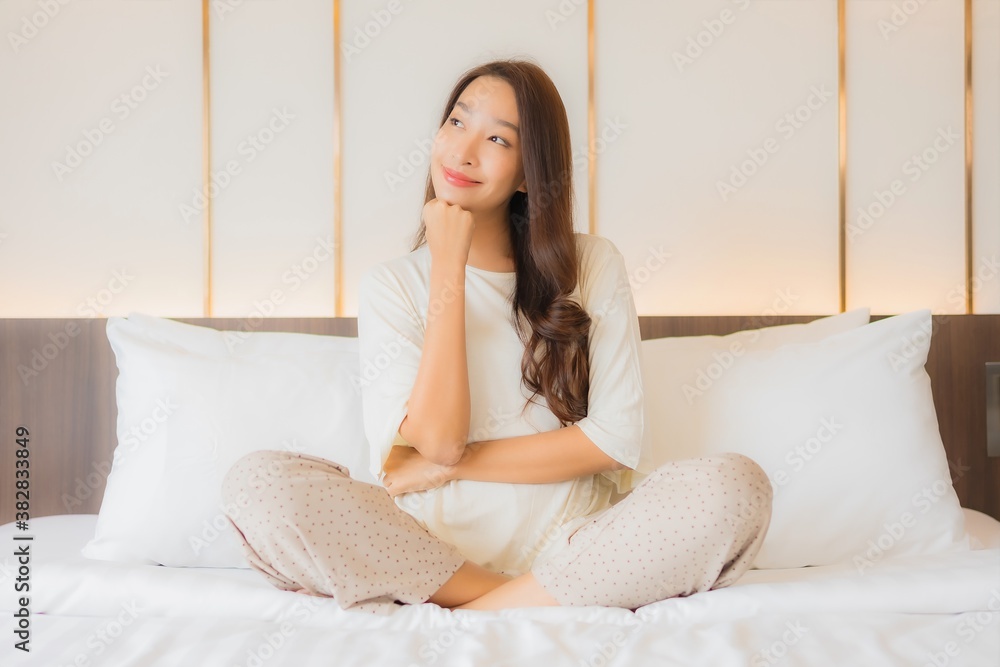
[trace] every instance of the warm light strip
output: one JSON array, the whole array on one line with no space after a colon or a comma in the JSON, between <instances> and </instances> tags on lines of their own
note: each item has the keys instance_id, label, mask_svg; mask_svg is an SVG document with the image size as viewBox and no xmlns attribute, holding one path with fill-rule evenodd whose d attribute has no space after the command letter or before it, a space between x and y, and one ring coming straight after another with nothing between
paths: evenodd
<instances>
[{"instance_id":1,"label":"warm light strip","mask_svg":"<svg viewBox=\"0 0 1000 667\"><path fill-rule=\"evenodd\" d=\"M838 90L839 122L838 133L839 143L838 220L838 238L839 242L838 269L839 307L841 313L846 312L846 181L847 147L846 64L845 52L846 38L846 23L845 18L846 0L838 0Z\"/></svg>"},{"instance_id":2,"label":"warm light strip","mask_svg":"<svg viewBox=\"0 0 1000 667\"><path fill-rule=\"evenodd\" d=\"M964 6L965 20L965 57L964 61L965 75L965 263L966 313L972 315L974 307L972 288L973 276L973 115L972 49L973 29L972 15L973 9L972 0L965 0Z\"/></svg>"},{"instance_id":3,"label":"warm light strip","mask_svg":"<svg viewBox=\"0 0 1000 667\"><path fill-rule=\"evenodd\" d=\"M588 124L588 182L589 234L596 234L596 207L597 203L596 190L596 151L595 106L594 102L595 88L594 82L595 58L595 12L594 7L596 0L589 0L588 4L587 27L588 71L588 100L587 104Z\"/></svg>"},{"instance_id":4,"label":"warm light strip","mask_svg":"<svg viewBox=\"0 0 1000 667\"><path fill-rule=\"evenodd\" d=\"M202 0L203 56L203 122L202 145L202 186L205 199L204 234L204 280L203 303L204 317L212 317L212 203L212 199L209 195L211 182L211 108L210 79L210 41L209 0Z\"/></svg>"},{"instance_id":5,"label":"warm light strip","mask_svg":"<svg viewBox=\"0 0 1000 667\"><path fill-rule=\"evenodd\" d=\"M342 157L341 106L341 82L340 65L341 33L340 0L333 0L333 157L333 200L334 207L333 216L334 254L335 258L334 277L334 317L342 317L343 308L342 299L343 272L342 233Z\"/></svg>"}]
</instances>

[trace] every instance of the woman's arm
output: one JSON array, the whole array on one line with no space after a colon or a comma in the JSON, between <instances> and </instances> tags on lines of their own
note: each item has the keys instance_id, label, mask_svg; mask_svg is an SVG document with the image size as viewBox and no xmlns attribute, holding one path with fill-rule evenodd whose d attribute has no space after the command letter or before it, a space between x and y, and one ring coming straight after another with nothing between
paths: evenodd
<instances>
[{"instance_id":1,"label":"woman's arm","mask_svg":"<svg viewBox=\"0 0 1000 667\"><path fill-rule=\"evenodd\" d=\"M461 459L447 471L448 479L462 479L514 483L543 483L558 482L611 470L619 470L626 467L599 449L576 424L541 433L467 444Z\"/></svg>"},{"instance_id":2,"label":"woman's arm","mask_svg":"<svg viewBox=\"0 0 1000 667\"><path fill-rule=\"evenodd\" d=\"M444 465L454 464L461 455L468 438L471 407L466 347L465 314L465 267L449 264L437 264L432 261L426 330L419 368L407 406L407 412L398 429L399 435L431 462Z\"/></svg>"},{"instance_id":3,"label":"woman's arm","mask_svg":"<svg viewBox=\"0 0 1000 667\"><path fill-rule=\"evenodd\" d=\"M391 496L438 487L450 481L461 479L510 483L546 483L559 482L611 470L620 470L626 467L600 450L575 424L541 433L467 444L459 461L453 465L443 465L431 462L409 447L394 446L385 464L387 489Z\"/></svg>"},{"instance_id":4,"label":"woman's arm","mask_svg":"<svg viewBox=\"0 0 1000 667\"><path fill-rule=\"evenodd\" d=\"M454 464L462 454L469 436L471 408L466 342L465 269L471 244L474 222L470 212L440 199L433 199L425 204L422 214L431 261L427 322L419 367L407 405L407 411L398 428L398 435L431 462L446 465Z\"/></svg>"}]
</instances>

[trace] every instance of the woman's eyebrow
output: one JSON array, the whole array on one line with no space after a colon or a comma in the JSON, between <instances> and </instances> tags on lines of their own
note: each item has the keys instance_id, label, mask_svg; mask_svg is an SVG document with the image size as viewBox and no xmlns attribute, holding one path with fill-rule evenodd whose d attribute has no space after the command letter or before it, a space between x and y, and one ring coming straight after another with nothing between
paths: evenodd
<instances>
[{"instance_id":1,"label":"woman's eyebrow","mask_svg":"<svg viewBox=\"0 0 1000 667\"><path fill-rule=\"evenodd\" d=\"M490 118L496 123L511 128L515 132L519 133L518 127L512 123L508 121L502 119L494 118ZM471 113L469 107L463 102L457 101L455 105L460 107L467 113Z\"/></svg>"}]
</instances>

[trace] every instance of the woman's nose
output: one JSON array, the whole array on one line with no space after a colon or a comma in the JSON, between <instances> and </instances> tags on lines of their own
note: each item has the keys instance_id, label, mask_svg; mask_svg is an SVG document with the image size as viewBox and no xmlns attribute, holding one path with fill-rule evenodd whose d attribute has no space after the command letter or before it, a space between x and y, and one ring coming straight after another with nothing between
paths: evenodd
<instances>
[{"instance_id":1,"label":"woman's nose","mask_svg":"<svg viewBox=\"0 0 1000 667\"><path fill-rule=\"evenodd\" d=\"M455 138L451 146L451 157L460 164L471 164L475 163L474 145L471 137L463 133L463 135Z\"/></svg>"}]
</instances>

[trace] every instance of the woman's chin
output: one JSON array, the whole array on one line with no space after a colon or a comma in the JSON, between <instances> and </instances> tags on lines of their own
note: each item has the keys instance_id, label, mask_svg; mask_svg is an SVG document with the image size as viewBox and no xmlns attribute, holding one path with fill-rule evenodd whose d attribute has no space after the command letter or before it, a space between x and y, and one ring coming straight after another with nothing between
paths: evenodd
<instances>
[{"instance_id":1,"label":"woman's chin","mask_svg":"<svg viewBox=\"0 0 1000 667\"><path fill-rule=\"evenodd\" d=\"M435 188L436 197L450 205L457 205L466 210L472 212L480 207L477 206L477 198L470 196L469 193L462 192L460 188L446 186L440 189Z\"/></svg>"}]
</instances>

